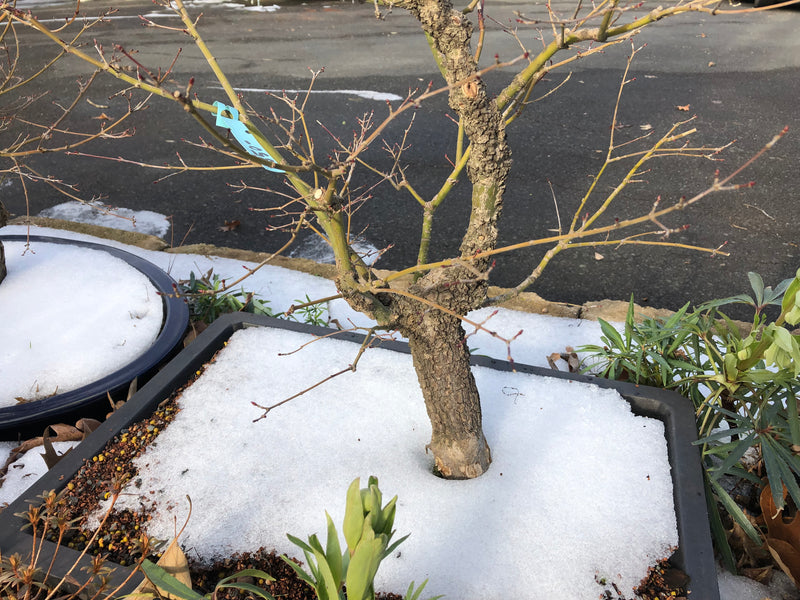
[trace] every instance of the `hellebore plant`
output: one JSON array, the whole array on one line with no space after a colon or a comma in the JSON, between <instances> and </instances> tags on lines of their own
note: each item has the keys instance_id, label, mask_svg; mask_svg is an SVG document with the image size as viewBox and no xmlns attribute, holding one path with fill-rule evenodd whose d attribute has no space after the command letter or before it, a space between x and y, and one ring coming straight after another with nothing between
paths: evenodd
<instances>
[{"instance_id":1,"label":"hellebore plant","mask_svg":"<svg viewBox=\"0 0 800 600\"><path fill-rule=\"evenodd\" d=\"M690 312L688 303L668 319L647 319L636 323L631 302L623 333L601 320L603 346L584 346L579 350L590 353L585 360L586 368L606 377L675 390L691 400L695 408L705 475L713 536L730 569L735 570L732 553L728 545L719 506L757 543L761 543L761 535L730 494L730 482L749 481L761 490L765 483L757 473L765 473L776 508L785 506L784 488L796 505L800 507L800 455L800 418L796 397L800 389L800 333L787 329L800 323L800 269L794 278L783 281L774 288L766 287L758 273L748 273L753 295L744 294L708 302ZM719 306L744 303L754 308L753 324L744 336L740 326L720 311ZM764 311L768 306L780 306L780 313L773 322Z\"/></svg>"}]
</instances>

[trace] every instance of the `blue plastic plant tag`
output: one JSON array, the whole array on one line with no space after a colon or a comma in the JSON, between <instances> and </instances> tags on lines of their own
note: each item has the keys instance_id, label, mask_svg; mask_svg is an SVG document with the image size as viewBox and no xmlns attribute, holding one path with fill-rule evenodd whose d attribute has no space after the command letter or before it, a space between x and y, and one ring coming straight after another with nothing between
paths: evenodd
<instances>
[{"instance_id":1,"label":"blue plastic plant tag","mask_svg":"<svg viewBox=\"0 0 800 600\"><path fill-rule=\"evenodd\" d=\"M233 135L246 152L256 157L275 162L280 162L265 150L242 122L238 120L239 113L236 109L217 101L212 104L217 108L216 119L216 126L229 129ZM266 170L278 173L285 173L285 171L267 166L262 165ZM230 114L230 118L224 115L226 112Z\"/></svg>"}]
</instances>

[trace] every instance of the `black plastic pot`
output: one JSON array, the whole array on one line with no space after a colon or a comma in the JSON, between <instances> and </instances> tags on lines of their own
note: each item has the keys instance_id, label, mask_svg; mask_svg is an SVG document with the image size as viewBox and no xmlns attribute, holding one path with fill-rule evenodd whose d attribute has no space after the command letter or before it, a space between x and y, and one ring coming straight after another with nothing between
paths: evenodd
<instances>
[{"instance_id":1,"label":"black plastic pot","mask_svg":"<svg viewBox=\"0 0 800 600\"><path fill-rule=\"evenodd\" d=\"M542 368L479 357L473 357L473 364L503 371L517 370L521 372L585 382L616 390L629 402L634 413L661 420L664 424L673 481L674 500L679 536L679 547L671 559L674 565L689 574L691 597L700 600L719 600L715 563L707 514L699 450L692 443L698 435L690 402L673 392L585 376L562 373ZM83 463L102 451L107 442L129 425L149 416L161 402L190 380L193 374L219 350L235 331L247 327L275 327L319 335L329 333L328 329L255 315L238 313L224 316L216 321L164 368L125 405L0 515L0 532L19 531L24 522L13 514L23 512L39 494L51 489L60 490L75 475ZM4 555L13 552L30 552L31 539L28 534L20 533L15 537L1 538L0 550ZM77 552L63 547L59 552L59 567L66 570L77 557ZM383 342L382 348L408 353L408 345L398 342ZM337 338L362 344L363 336L342 332ZM114 577L121 582L131 571L120 566ZM129 592L136 584L132 584L125 589ZM49 561L48 555L43 554L43 560ZM51 554L54 548L50 544L48 550Z\"/></svg>"},{"instance_id":2,"label":"black plastic pot","mask_svg":"<svg viewBox=\"0 0 800 600\"><path fill-rule=\"evenodd\" d=\"M186 303L174 294L175 281L165 272L145 259L120 249L95 243L54 237L15 235L0 235L0 241L63 244L106 252L124 261L148 277L162 298L164 319L160 333L153 344L146 352L120 369L100 379L79 388L36 401L0 408L0 439L15 440L33 435L41 435L43 428L50 424L90 415L95 407L108 408L107 394L114 395L128 388L131 381L138 377L141 383L153 369L167 359L182 339L188 324L189 312Z\"/></svg>"}]
</instances>

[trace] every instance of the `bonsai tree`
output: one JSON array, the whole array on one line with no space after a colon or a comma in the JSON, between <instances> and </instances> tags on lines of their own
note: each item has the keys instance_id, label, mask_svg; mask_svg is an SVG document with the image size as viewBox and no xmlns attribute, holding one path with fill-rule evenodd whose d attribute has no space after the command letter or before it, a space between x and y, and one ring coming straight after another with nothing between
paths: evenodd
<instances>
[{"instance_id":1,"label":"bonsai tree","mask_svg":"<svg viewBox=\"0 0 800 600\"><path fill-rule=\"evenodd\" d=\"M156 2L179 13L183 28L168 27L146 18L146 25L181 31L198 46L230 104L209 103L192 91L197 75L186 81L174 81L170 69L146 66L117 39L114 44L95 42L91 53L64 39L30 15L3 4L2 18L35 29L63 50L129 86L175 103L214 140L201 142L241 164L266 166L265 177L282 177L292 191L288 200L279 198L282 210L295 209L289 223L292 228L311 227L328 241L335 257L338 293L355 309L373 318L378 330L397 330L408 338L415 367L432 426L431 450L438 473L447 478L474 478L487 471L491 462L490 446L483 433L480 398L471 370L464 322L471 328L485 327L464 317L472 310L497 303L530 288L554 256L566 249L603 245L672 244L668 237L682 229L682 225L665 226L665 217L718 192L746 187L736 181L741 168L725 175L718 174L710 185L670 204L655 202L648 213L620 221L608 215L608 208L653 158L668 155L711 158L723 148L687 145L687 139L693 132L690 119L672 127L654 142L637 151L615 139L615 115L606 160L582 197L577 199L571 221L551 237L506 247L497 247L504 194L513 164L506 126L526 111L533 88L552 70L626 40L638 30L665 19L696 11L712 15L723 11L718 0L691 0L650 7L613 0L577 4L567 18L550 11L543 21L517 16L521 27L544 23L542 48L535 56L525 52L502 63L499 58L481 68L486 18L482 0L455 7L451 0L395 0L390 7L413 14L430 46L432 59L443 77L440 86L412 92L379 122L366 118L350 143L336 140L325 162L306 133L309 120L302 102L286 95L277 99L284 112L259 117L270 133L266 135L255 125L256 115L236 92L198 30L198 19L189 14L181 0ZM354 251L348 223L349 213L361 199L350 185L354 170L372 171L377 179L409 193L422 207L422 225L417 262L392 275L379 274ZM437 93L445 93L458 125L458 138L450 172L434 195L424 198L406 178L401 158L405 144L389 145L394 161L389 172L374 168L365 159L366 151L384 136L388 125ZM468 189L470 216L462 232L459 254L449 259L431 262L432 231L437 211L457 183ZM523 280L505 295L489 297L488 276L497 254L536 244L547 244L549 249ZM489 90L483 76L488 69L514 69L511 81L499 90ZM598 182L610 164L628 159L623 175L603 192ZM382 18L380 3L376 0L375 13ZM184 163L175 170L189 170Z\"/></svg>"}]
</instances>

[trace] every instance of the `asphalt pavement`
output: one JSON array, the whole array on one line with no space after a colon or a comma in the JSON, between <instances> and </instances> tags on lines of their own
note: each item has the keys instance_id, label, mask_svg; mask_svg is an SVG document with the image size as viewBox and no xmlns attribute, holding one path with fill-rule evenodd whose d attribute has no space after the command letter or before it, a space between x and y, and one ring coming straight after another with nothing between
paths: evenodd
<instances>
[{"instance_id":1,"label":"asphalt pavement","mask_svg":"<svg viewBox=\"0 0 800 600\"><path fill-rule=\"evenodd\" d=\"M787 125L790 131L776 147L741 174L739 181L756 181L755 188L717 194L669 219L669 226L690 225L687 230L669 239L685 244L724 248L731 256L711 256L684 249L623 246L571 250L555 258L532 289L549 300L577 303L603 298L627 300L633 292L639 304L671 308L747 291L747 271L758 271L769 284L791 276L800 266L800 193L797 185L800 137L800 10L779 10L746 15L689 15L658 23L632 40L638 51L630 74L637 79L625 87L616 129L617 139L632 139L646 133L663 134L672 123L696 114L691 144L722 145L735 140L718 161L673 157L656 160L609 212L609 220L647 212L660 194L664 203L699 192L709 185L718 167L723 175L742 164ZM273 12L245 10L241 5L191 4L190 11L204 13L200 30L234 86L257 90L305 90L312 70L325 69L313 86L307 106L308 126L320 161L351 139L365 113L380 121L387 113L386 102L363 91L404 97L411 90L442 82L414 20L398 9L378 21L370 4L314 3L283 5ZM549 235L569 220L605 156L616 95L632 43L627 42L554 71L534 91L535 103L508 128L514 163L500 226L502 245ZM201 242L271 252L284 244L289 234L269 229L284 222L276 213L253 211L283 204L283 196L254 189L240 190L237 185L287 192L281 176L258 169L177 174L162 180L166 172L112 160L44 153L28 161L38 171L76 185L78 196L132 209L157 211L172 216L172 244ZM143 0L124 0L113 17L84 35L89 51L95 41L108 51L118 43L142 65L167 68L181 48L172 78L183 83L195 77L194 91L206 102L225 99L197 50L186 36L174 30L145 28L137 15L151 13L154 21L176 28L179 23ZM82 148L82 152L155 165L183 161L196 166L220 161L194 144L208 135L171 103L153 97L131 120L131 138L101 141ZM370 196L352 216L352 230L384 252L378 266L395 269L413 265L421 222L421 208L409 194L395 190L362 167L352 181ZM413 186L425 198L431 198L449 171L457 134L443 95L415 108L401 161ZM541 19L544 5L518 2L487 3L486 64L519 56L522 50L542 47L535 30L516 22L515 11ZM455 255L469 213L468 188L462 181L443 205L434 227L433 259ZM33 120L47 118L74 94L77 78L92 73L82 62L68 59L34 85L49 92L26 115ZM18 180L9 180L0 190L5 206L16 215L33 214L66 200L44 184L27 181L28 201ZM83 124L122 114L125 97L108 98L120 84L102 75L73 113ZM527 276L545 250L539 247L498 256L492 283L509 287ZM39 61L53 53L53 45L31 31L20 33L26 60ZM244 94L256 111L286 111L285 104L259 91ZM513 67L486 74L488 89L497 94L514 74ZM410 121L405 115L386 129L383 136L390 145L401 141ZM379 144L366 156L376 169L388 169L392 161ZM43 21L64 12L55 3L37 9ZM103 0L81 3L88 16L101 12ZM552 6L567 15L571 4L559 1ZM597 191L608 191L616 182L602 179Z\"/></svg>"}]
</instances>

